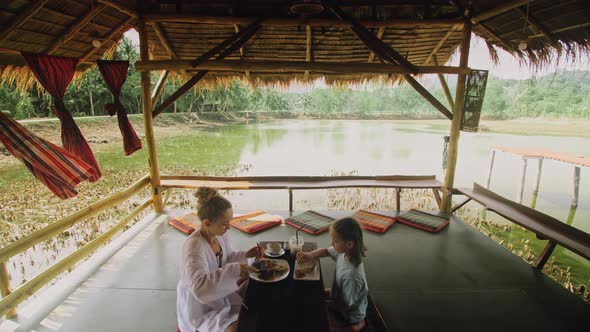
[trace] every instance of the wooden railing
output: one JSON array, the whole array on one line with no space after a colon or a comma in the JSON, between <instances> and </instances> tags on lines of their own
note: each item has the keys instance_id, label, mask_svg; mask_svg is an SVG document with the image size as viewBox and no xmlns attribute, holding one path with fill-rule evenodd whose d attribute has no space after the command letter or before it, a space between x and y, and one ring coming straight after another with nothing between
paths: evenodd
<instances>
[{"instance_id":1,"label":"wooden railing","mask_svg":"<svg viewBox=\"0 0 590 332\"><path fill-rule=\"evenodd\" d=\"M564 223L559 220L541 212L505 198L474 182L474 189L461 188L453 190L453 193L468 196L465 200L453 207L451 212L454 212L471 200L476 201L486 207L486 209L492 211L509 220L535 233L537 237L544 240L549 240L542 253L538 256L534 264L537 269L541 270L558 244L587 259L590 260L590 234Z\"/></svg>"},{"instance_id":2,"label":"wooden railing","mask_svg":"<svg viewBox=\"0 0 590 332\"><path fill-rule=\"evenodd\" d=\"M6 314L7 318L13 318L16 314L15 307L54 278L73 265L90 254L100 246L109 240L143 210L152 205L152 198L146 199L142 204L121 220L113 227L76 251L53 265L15 290L11 292L11 288L6 263L10 258L32 247L39 242L49 239L78 223L108 208L127 200L145 187L150 183L149 174L126 189L91 205L52 224L0 249L0 289L3 297L0 303L0 316Z\"/></svg>"},{"instance_id":3,"label":"wooden railing","mask_svg":"<svg viewBox=\"0 0 590 332\"><path fill-rule=\"evenodd\" d=\"M396 188L396 210L400 211L400 197L402 189L432 189L436 201L440 208L441 199L439 191L442 190L443 185L434 175L424 176L383 175L381 176L265 176L231 177L191 176L162 176L159 190L163 191L174 188L196 188L204 186L227 190L287 189L289 193L289 211L293 211L293 190L322 189L349 188Z\"/></svg>"}]
</instances>

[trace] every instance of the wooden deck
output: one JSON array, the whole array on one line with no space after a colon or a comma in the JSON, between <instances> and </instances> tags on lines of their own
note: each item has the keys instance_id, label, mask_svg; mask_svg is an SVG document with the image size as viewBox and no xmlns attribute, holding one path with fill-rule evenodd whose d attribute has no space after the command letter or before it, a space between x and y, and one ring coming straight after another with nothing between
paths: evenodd
<instances>
[{"instance_id":1,"label":"wooden deck","mask_svg":"<svg viewBox=\"0 0 590 332\"><path fill-rule=\"evenodd\" d=\"M497 146L493 148L494 150L516 154L526 158L530 158L549 159L569 163L574 165L586 167L590 167L590 159L580 156L568 153L559 152L545 149L529 149L509 147Z\"/></svg>"},{"instance_id":2,"label":"wooden deck","mask_svg":"<svg viewBox=\"0 0 590 332\"><path fill-rule=\"evenodd\" d=\"M365 264L370 291L391 331L586 331L590 323L590 306L455 216L449 226L437 235L396 223L385 234L365 233L368 250ZM178 279L179 257L185 235L168 226L162 218L156 219L153 215L144 220L145 229L109 259L86 277L69 285L59 284L19 309L20 315L18 319L0 325L0 331L159 331L174 331L176 327L176 284ZM229 231L236 248L250 247L259 240L288 239L296 230L289 226L277 226L259 234L249 235L234 229ZM325 258L322 263L326 286L330 287L334 270L334 262ZM303 234L303 238L319 242L320 247L329 245L329 235L325 233L318 236ZM338 218L352 213L349 211L318 211ZM269 211L286 217L290 214L285 211ZM190 212L177 210L174 215Z\"/></svg>"}]
</instances>

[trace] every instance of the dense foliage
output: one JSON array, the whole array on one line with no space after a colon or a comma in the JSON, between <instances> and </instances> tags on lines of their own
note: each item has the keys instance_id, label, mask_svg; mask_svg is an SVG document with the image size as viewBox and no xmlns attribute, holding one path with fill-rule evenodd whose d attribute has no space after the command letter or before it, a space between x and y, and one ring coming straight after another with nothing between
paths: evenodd
<instances>
[{"instance_id":1,"label":"dense foliage","mask_svg":"<svg viewBox=\"0 0 590 332\"><path fill-rule=\"evenodd\" d=\"M263 87L255 88L235 81L223 86L210 89L193 89L177 101L167 112L234 111L272 111L325 114L354 114L360 116L366 115L393 114L400 118L427 117L443 117L436 110L407 84L392 88L378 83L362 88L316 88L306 92L291 92ZM525 80L509 80L489 78L482 112L484 117L502 119L525 117L551 117L590 118L590 85L589 72L578 71L552 74L547 76ZM103 105L113 99L98 70L94 67L85 73L82 78L69 87L64 98L66 106L75 116L94 115L104 115ZM24 93L15 90L13 86L1 86L0 91L0 110L8 111L18 119L53 116L50 109L51 97L45 93L32 89ZM140 76L131 64L128 77L122 91L122 101L129 113L141 113ZM129 59L132 64L139 58L137 49L129 40L124 38L115 52L114 59ZM442 102L446 104L442 90L434 81L428 89ZM172 94L182 82L169 81L165 88L164 96ZM158 73L154 73L151 81L156 82Z\"/></svg>"}]
</instances>

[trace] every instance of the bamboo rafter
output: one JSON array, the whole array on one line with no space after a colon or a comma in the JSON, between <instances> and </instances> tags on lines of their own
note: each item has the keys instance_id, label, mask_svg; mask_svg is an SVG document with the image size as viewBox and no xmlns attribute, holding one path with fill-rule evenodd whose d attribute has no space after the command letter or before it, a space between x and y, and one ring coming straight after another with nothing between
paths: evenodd
<instances>
[{"instance_id":1,"label":"bamboo rafter","mask_svg":"<svg viewBox=\"0 0 590 332\"><path fill-rule=\"evenodd\" d=\"M85 27L90 21L104 9L107 7L103 4L100 4L90 9L82 18L81 18L74 23L65 31L55 41L45 52L45 53L49 54L53 53L79 33L81 29Z\"/></svg>"},{"instance_id":2,"label":"bamboo rafter","mask_svg":"<svg viewBox=\"0 0 590 332\"><path fill-rule=\"evenodd\" d=\"M171 59L176 59L178 58L176 52L174 51L167 38L159 23L155 22L152 22L151 24L154 31L160 41L160 42L168 54ZM184 71L180 71L186 76L188 76L187 72L183 70Z\"/></svg>"},{"instance_id":3,"label":"bamboo rafter","mask_svg":"<svg viewBox=\"0 0 590 332\"><path fill-rule=\"evenodd\" d=\"M4 31L0 35L0 41L3 41L9 38L15 31L18 28L25 22L35 15L49 0L39 0L41 1L36 1L33 5L27 6L25 10L16 16L8 25L4 27Z\"/></svg>"},{"instance_id":4,"label":"bamboo rafter","mask_svg":"<svg viewBox=\"0 0 590 332\"><path fill-rule=\"evenodd\" d=\"M212 56L220 51L222 52L216 57L216 60L221 60L231 54L245 44L256 32L260 26L260 19L243 30L233 35L220 44L191 62L191 66L194 68L204 61L208 60ZM162 112L191 88L207 74L208 70L201 70L156 108L154 108L153 113L154 117ZM222 49L229 45L225 50Z\"/></svg>"},{"instance_id":5,"label":"bamboo rafter","mask_svg":"<svg viewBox=\"0 0 590 332\"><path fill-rule=\"evenodd\" d=\"M245 51L244 47L242 47L239 49L241 58L244 58L245 56ZM238 24L234 24L234 29L236 33L239 33L240 29L239 25ZM245 71L245 75L248 80L250 80L250 71Z\"/></svg>"},{"instance_id":6,"label":"bamboo rafter","mask_svg":"<svg viewBox=\"0 0 590 332\"><path fill-rule=\"evenodd\" d=\"M107 5L131 17L136 19L139 18L138 14L132 9L128 8L124 6L109 0L97 0L97 2Z\"/></svg>"},{"instance_id":7,"label":"bamboo rafter","mask_svg":"<svg viewBox=\"0 0 590 332\"><path fill-rule=\"evenodd\" d=\"M553 34L530 13L528 13L521 8L516 8L516 10L525 20L542 34L551 44L554 48L560 49L561 47L558 41Z\"/></svg>"},{"instance_id":8,"label":"bamboo rafter","mask_svg":"<svg viewBox=\"0 0 590 332\"><path fill-rule=\"evenodd\" d=\"M312 27L308 25L306 27L306 62L311 62L312 58ZM309 78L309 70L306 70L304 74L304 79L306 82Z\"/></svg>"},{"instance_id":9,"label":"bamboo rafter","mask_svg":"<svg viewBox=\"0 0 590 332\"><path fill-rule=\"evenodd\" d=\"M115 36L121 33L130 26L131 23L134 19L130 17L113 30L105 37L105 41L111 42L115 42L114 39ZM92 47L80 60L80 62L84 62L98 50L99 48Z\"/></svg>"},{"instance_id":10,"label":"bamboo rafter","mask_svg":"<svg viewBox=\"0 0 590 332\"><path fill-rule=\"evenodd\" d=\"M385 31L385 27L380 27L377 34L377 38L380 40L381 40L383 36ZM368 60L368 62L371 63L373 62L375 55L376 54L372 51L371 50Z\"/></svg>"},{"instance_id":11,"label":"bamboo rafter","mask_svg":"<svg viewBox=\"0 0 590 332\"><path fill-rule=\"evenodd\" d=\"M440 49L457 29L461 26L459 25L453 25L445 35L437 44L430 53L426 59L423 63L423 65L426 65L430 63L435 55L439 52Z\"/></svg>"},{"instance_id":12,"label":"bamboo rafter","mask_svg":"<svg viewBox=\"0 0 590 332\"><path fill-rule=\"evenodd\" d=\"M487 19L491 18L527 4L532 2L535 0L515 0L501 5L484 12L478 14L472 17L470 21L474 24Z\"/></svg>"}]
</instances>

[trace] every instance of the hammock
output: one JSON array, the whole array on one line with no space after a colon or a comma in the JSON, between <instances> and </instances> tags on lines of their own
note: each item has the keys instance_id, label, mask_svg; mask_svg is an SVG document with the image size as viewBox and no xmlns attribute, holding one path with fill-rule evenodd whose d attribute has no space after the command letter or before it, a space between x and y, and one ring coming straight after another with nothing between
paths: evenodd
<instances>
[{"instance_id":1,"label":"hammock","mask_svg":"<svg viewBox=\"0 0 590 332\"><path fill-rule=\"evenodd\" d=\"M0 112L0 140L9 152L23 163L35 177L41 181L46 187L59 197L63 199L74 197L78 194L75 188L79 183L90 178L95 175L95 169L71 153L47 141L36 136L21 125Z\"/></svg>"},{"instance_id":2,"label":"hammock","mask_svg":"<svg viewBox=\"0 0 590 332\"><path fill-rule=\"evenodd\" d=\"M97 162L89 146L69 111L64 107L63 98L67 87L71 81L78 63L78 59L39 54L23 53L22 54L31 70L39 82L53 98L54 102L52 109L61 122L61 136L63 147L67 150L80 158L96 170L89 180L89 182L96 182L102 175Z\"/></svg>"}]
</instances>

